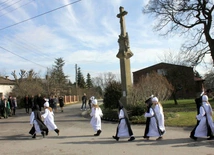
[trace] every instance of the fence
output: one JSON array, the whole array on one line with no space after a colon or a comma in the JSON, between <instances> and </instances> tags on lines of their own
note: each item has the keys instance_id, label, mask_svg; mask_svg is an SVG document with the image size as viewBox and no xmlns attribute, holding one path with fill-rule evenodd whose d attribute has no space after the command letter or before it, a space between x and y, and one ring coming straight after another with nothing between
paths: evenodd
<instances>
[{"instance_id":1,"label":"fence","mask_svg":"<svg viewBox=\"0 0 214 155\"><path fill-rule=\"evenodd\" d=\"M80 100L78 95L71 95L67 96L64 96L64 103L67 104L71 104L79 102Z\"/></svg>"}]
</instances>

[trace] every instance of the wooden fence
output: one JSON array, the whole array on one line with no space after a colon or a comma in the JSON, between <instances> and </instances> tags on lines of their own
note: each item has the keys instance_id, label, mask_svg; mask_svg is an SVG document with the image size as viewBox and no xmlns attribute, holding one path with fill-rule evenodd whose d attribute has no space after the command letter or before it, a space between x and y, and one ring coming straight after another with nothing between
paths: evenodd
<instances>
[{"instance_id":1,"label":"wooden fence","mask_svg":"<svg viewBox=\"0 0 214 155\"><path fill-rule=\"evenodd\" d=\"M75 95L70 95L68 96L64 96L64 103L67 104L71 104L76 103L80 101L79 96Z\"/></svg>"}]
</instances>

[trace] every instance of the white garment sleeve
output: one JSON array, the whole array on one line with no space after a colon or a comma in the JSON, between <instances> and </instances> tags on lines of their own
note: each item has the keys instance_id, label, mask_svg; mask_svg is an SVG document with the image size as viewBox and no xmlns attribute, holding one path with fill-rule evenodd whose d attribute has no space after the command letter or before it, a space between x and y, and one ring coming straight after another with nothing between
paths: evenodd
<instances>
[{"instance_id":1,"label":"white garment sleeve","mask_svg":"<svg viewBox=\"0 0 214 155\"><path fill-rule=\"evenodd\" d=\"M95 110L94 106L91 110L90 116L93 117L95 114Z\"/></svg>"},{"instance_id":2,"label":"white garment sleeve","mask_svg":"<svg viewBox=\"0 0 214 155\"><path fill-rule=\"evenodd\" d=\"M103 109L99 108L99 116L102 117L103 115L102 110Z\"/></svg>"},{"instance_id":3,"label":"white garment sleeve","mask_svg":"<svg viewBox=\"0 0 214 155\"><path fill-rule=\"evenodd\" d=\"M46 118L48 116L49 110L47 109L45 109L45 113L41 116L44 118Z\"/></svg>"},{"instance_id":4,"label":"white garment sleeve","mask_svg":"<svg viewBox=\"0 0 214 155\"><path fill-rule=\"evenodd\" d=\"M32 112L30 116L30 124L32 125L35 117L34 114L34 112Z\"/></svg>"},{"instance_id":5,"label":"white garment sleeve","mask_svg":"<svg viewBox=\"0 0 214 155\"><path fill-rule=\"evenodd\" d=\"M201 105L200 109L200 113L196 116L197 120L201 120L205 114L205 111L203 107Z\"/></svg>"},{"instance_id":6,"label":"white garment sleeve","mask_svg":"<svg viewBox=\"0 0 214 155\"><path fill-rule=\"evenodd\" d=\"M148 117L153 117L154 115L154 110L153 112L152 108L150 108L149 113L145 113L145 115L143 116Z\"/></svg>"},{"instance_id":7,"label":"white garment sleeve","mask_svg":"<svg viewBox=\"0 0 214 155\"><path fill-rule=\"evenodd\" d=\"M124 118L124 111L121 109L119 113L119 119Z\"/></svg>"}]
</instances>

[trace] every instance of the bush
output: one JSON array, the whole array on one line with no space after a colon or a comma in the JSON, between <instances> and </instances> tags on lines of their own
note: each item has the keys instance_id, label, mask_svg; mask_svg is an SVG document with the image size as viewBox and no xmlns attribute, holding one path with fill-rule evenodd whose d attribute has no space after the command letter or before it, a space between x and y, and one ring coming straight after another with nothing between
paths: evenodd
<instances>
[{"instance_id":1,"label":"bush","mask_svg":"<svg viewBox=\"0 0 214 155\"><path fill-rule=\"evenodd\" d=\"M107 109L113 109L117 108L118 105L117 104L119 99L121 98L122 94L121 87L121 83L120 83L116 81L111 81L111 83L110 81L105 89L104 100L103 98L104 107Z\"/></svg>"},{"instance_id":2,"label":"bush","mask_svg":"<svg viewBox=\"0 0 214 155\"><path fill-rule=\"evenodd\" d=\"M132 105L133 104L127 105L127 111L129 115L129 117L136 116L140 116L144 114L146 110L146 108L145 104L144 104L140 103L142 104Z\"/></svg>"},{"instance_id":3,"label":"bush","mask_svg":"<svg viewBox=\"0 0 214 155\"><path fill-rule=\"evenodd\" d=\"M103 114L102 120L103 118L103 120L114 121L118 121L118 113L117 109L112 109L114 110L110 109L104 109L102 110Z\"/></svg>"},{"instance_id":4,"label":"bush","mask_svg":"<svg viewBox=\"0 0 214 155\"><path fill-rule=\"evenodd\" d=\"M146 120L147 119L143 116L145 115L140 115L142 116L134 116L130 117L130 119L131 123L136 124L145 124Z\"/></svg>"}]
</instances>

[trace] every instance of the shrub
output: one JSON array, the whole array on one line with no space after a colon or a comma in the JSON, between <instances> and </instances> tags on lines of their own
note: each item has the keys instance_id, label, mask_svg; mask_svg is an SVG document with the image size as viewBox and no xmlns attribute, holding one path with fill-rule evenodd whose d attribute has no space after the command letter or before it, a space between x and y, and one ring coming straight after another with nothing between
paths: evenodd
<instances>
[{"instance_id":1,"label":"shrub","mask_svg":"<svg viewBox=\"0 0 214 155\"><path fill-rule=\"evenodd\" d=\"M114 121L118 121L118 113L117 109L112 109L114 110L110 109L103 109L102 112L103 112L103 116L102 119L105 120Z\"/></svg>"},{"instance_id":2,"label":"shrub","mask_svg":"<svg viewBox=\"0 0 214 155\"><path fill-rule=\"evenodd\" d=\"M130 117L130 121L134 124L145 124L146 120L147 119L143 116L145 115L140 115L142 116L134 116Z\"/></svg>"},{"instance_id":3,"label":"shrub","mask_svg":"<svg viewBox=\"0 0 214 155\"><path fill-rule=\"evenodd\" d=\"M105 89L104 98L103 100L104 106L106 109L110 108L108 109L113 109L117 108L117 104L119 99L120 99L122 95L121 90L121 83L116 81L111 81L111 83L110 81Z\"/></svg>"},{"instance_id":4,"label":"shrub","mask_svg":"<svg viewBox=\"0 0 214 155\"><path fill-rule=\"evenodd\" d=\"M127 105L127 111L129 115L129 117L134 116L140 116L144 114L146 110L146 108L145 104L141 104L143 103L135 105L129 105L131 104Z\"/></svg>"}]
</instances>

